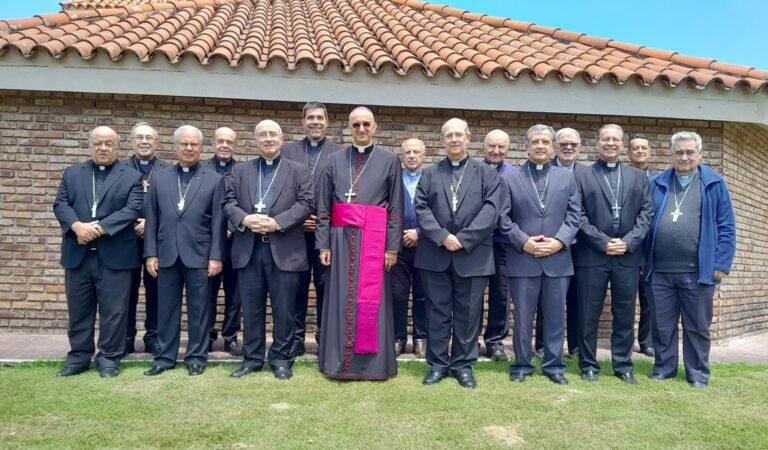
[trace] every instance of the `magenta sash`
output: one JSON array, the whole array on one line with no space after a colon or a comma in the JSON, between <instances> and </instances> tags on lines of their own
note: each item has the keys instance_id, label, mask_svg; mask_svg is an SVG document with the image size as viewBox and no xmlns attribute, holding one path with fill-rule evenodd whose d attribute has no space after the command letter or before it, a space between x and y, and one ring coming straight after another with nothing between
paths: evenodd
<instances>
[{"instance_id":1,"label":"magenta sash","mask_svg":"<svg viewBox=\"0 0 768 450\"><path fill-rule=\"evenodd\" d=\"M387 212L385 208L376 206L347 203L337 203L332 206L331 227L342 227L353 226L361 229L361 238L358 274L357 299L357 311L354 353L359 354L378 354L378 312L381 301L383 277L387 222Z\"/></svg>"}]
</instances>

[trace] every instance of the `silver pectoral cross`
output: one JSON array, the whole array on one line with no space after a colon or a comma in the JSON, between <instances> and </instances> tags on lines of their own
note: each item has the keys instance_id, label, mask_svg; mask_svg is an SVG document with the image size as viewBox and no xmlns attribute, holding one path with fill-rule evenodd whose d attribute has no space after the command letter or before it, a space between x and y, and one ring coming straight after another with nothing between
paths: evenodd
<instances>
[{"instance_id":1,"label":"silver pectoral cross","mask_svg":"<svg viewBox=\"0 0 768 450\"><path fill-rule=\"evenodd\" d=\"M94 201L94 202L91 209L91 214L92 218L96 218L96 213L98 204L97 201Z\"/></svg>"},{"instance_id":2,"label":"silver pectoral cross","mask_svg":"<svg viewBox=\"0 0 768 450\"><path fill-rule=\"evenodd\" d=\"M177 204L178 210L181 211L184 209L185 203L185 201L182 197Z\"/></svg>"},{"instance_id":3,"label":"silver pectoral cross","mask_svg":"<svg viewBox=\"0 0 768 450\"><path fill-rule=\"evenodd\" d=\"M452 212L455 213L457 212L458 203L458 199L456 195L454 194L452 194L451 204Z\"/></svg>"},{"instance_id":4,"label":"silver pectoral cross","mask_svg":"<svg viewBox=\"0 0 768 450\"><path fill-rule=\"evenodd\" d=\"M616 204L612 206L612 209L614 213L614 218L617 219L620 217L620 211L623 208Z\"/></svg>"},{"instance_id":5,"label":"silver pectoral cross","mask_svg":"<svg viewBox=\"0 0 768 450\"><path fill-rule=\"evenodd\" d=\"M347 203L351 203L353 197L354 199L357 195L357 193L353 192L352 187L350 187L349 191L343 195L346 197L347 201Z\"/></svg>"},{"instance_id":6,"label":"silver pectoral cross","mask_svg":"<svg viewBox=\"0 0 768 450\"><path fill-rule=\"evenodd\" d=\"M262 213L265 208L266 208L266 204L264 204L262 199L260 199L258 203L253 206L256 208L256 213Z\"/></svg>"},{"instance_id":7,"label":"silver pectoral cross","mask_svg":"<svg viewBox=\"0 0 768 450\"><path fill-rule=\"evenodd\" d=\"M672 220L673 222L677 222L680 215L681 217L682 213L679 209L675 209L670 215L672 216L673 220Z\"/></svg>"},{"instance_id":8,"label":"silver pectoral cross","mask_svg":"<svg viewBox=\"0 0 768 450\"><path fill-rule=\"evenodd\" d=\"M147 180L142 180L143 190L144 193L147 193L149 188L149 181Z\"/></svg>"}]
</instances>

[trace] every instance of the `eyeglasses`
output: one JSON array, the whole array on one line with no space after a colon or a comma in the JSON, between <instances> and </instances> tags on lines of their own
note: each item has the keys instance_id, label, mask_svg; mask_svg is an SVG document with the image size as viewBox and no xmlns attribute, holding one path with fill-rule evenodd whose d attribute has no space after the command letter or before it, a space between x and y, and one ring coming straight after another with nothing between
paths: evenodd
<instances>
[{"instance_id":1,"label":"eyeglasses","mask_svg":"<svg viewBox=\"0 0 768 450\"><path fill-rule=\"evenodd\" d=\"M577 143L567 142L565 143L558 143L559 148L560 147L567 148L578 148L580 145L580 143Z\"/></svg>"},{"instance_id":2,"label":"eyeglasses","mask_svg":"<svg viewBox=\"0 0 768 450\"><path fill-rule=\"evenodd\" d=\"M143 142L141 141L154 142L157 138L151 135L136 135L131 139L136 142Z\"/></svg>"},{"instance_id":3,"label":"eyeglasses","mask_svg":"<svg viewBox=\"0 0 768 450\"><path fill-rule=\"evenodd\" d=\"M281 135L280 133L272 131L268 132L265 131L257 133L257 137L261 139L265 139L269 138L274 139L280 137Z\"/></svg>"},{"instance_id":4,"label":"eyeglasses","mask_svg":"<svg viewBox=\"0 0 768 450\"><path fill-rule=\"evenodd\" d=\"M351 124L352 128L356 130L360 129L361 127L365 129L370 129L373 124L370 122L355 122Z\"/></svg>"}]
</instances>

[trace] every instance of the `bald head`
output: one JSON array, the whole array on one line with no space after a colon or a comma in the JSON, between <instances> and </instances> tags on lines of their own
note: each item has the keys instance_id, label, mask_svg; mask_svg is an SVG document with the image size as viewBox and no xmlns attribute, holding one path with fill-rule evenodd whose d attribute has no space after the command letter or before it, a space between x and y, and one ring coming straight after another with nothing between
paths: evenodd
<instances>
[{"instance_id":1,"label":"bald head","mask_svg":"<svg viewBox=\"0 0 768 450\"><path fill-rule=\"evenodd\" d=\"M371 110L364 106L360 106L353 109L349 117L349 128L353 141L354 145L359 146L366 147L373 143L373 138L377 129L373 114Z\"/></svg>"},{"instance_id":2,"label":"bald head","mask_svg":"<svg viewBox=\"0 0 768 450\"><path fill-rule=\"evenodd\" d=\"M458 118L453 118L444 123L441 129L442 136L441 140L445 148L446 156L454 161L459 161L463 159L467 156L467 148L470 138L469 128L467 122Z\"/></svg>"},{"instance_id":3,"label":"bald head","mask_svg":"<svg viewBox=\"0 0 768 450\"><path fill-rule=\"evenodd\" d=\"M279 156L281 147L283 143L282 131L280 126L274 120L263 120L255 126L256 141L256 145L259 152L260 156L267 160L272 160Z\"/></svg>"},{"instance_id":4,"label":"bald head","mask_svg":"<svg viewBox=\"0 0 768 450\"><path fill-rule=\"evenodd\" d=\"M89 143L92 159L97 165L110 165L117 160L117 152L119 140L119 136L112 128L105 126L100 126L93 129L89 135Z\"/></svg>"},{"instance_id":5,"label":"bald head","mask_svg":"<svg viewBox=\"0 0 768 450\"><path fill-rule=\"evenodd\" d=\"M235 131L227 127L221 127L216 130L214 136L214 149L216 157L221 161L226 162L230 161L234 155L236 147L236 141L237 137Z\"/></svg>"},{"instance_id":6,"label":"bald head","mask_svg":"<svg viewBox=\"0 0 768 450\"><path fill-rule=\"evenodd\" d=\"M486 160L488 163L497 165L502 163L507 154L510 141L509 135L502 130L496 129L487 134L484 141L484 152Z\"/></svg>"}]
</instances>

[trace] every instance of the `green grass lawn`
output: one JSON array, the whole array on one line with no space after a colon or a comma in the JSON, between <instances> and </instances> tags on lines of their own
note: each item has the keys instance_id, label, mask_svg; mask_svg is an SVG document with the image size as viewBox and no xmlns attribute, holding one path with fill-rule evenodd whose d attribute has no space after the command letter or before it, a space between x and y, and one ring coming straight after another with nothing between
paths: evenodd
<instances>
[{"instance_id":1,"label":"green grass lawn","mask_svg":"<svg viewBox=\"0 0 768 450\"><path fill-rule=\"evenodd\" d=\"M385 382L335 382L322 378L313 362L297 362L292 380L279 383L268 370L235 380L228 377L236 364L210 365L203 376L189 377L183 365L152 379L141 375L150 363L125 363L120 377L103 381L95 370L64 380L53 376L62 363L41 362L0 368L0 448L40 447L57 448L364 448L368 449L493 448L768 448L768 367L737 364L714 364L709 389L700 391L689 388L683 376L662 382L648 381L652 363L640 360L635 367L641 385L629 387L610 375L609 363L604 365L599 383L591 384L578 379L575 361L568 361L569 386L555 386L539 374L520 385L508 382L506 364L487 362L476 364L477 390L461 389L453 378L431 387L420 385L428 367L422 362L401 362L398 378Z\"/></svg>"}]
</instances>

